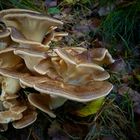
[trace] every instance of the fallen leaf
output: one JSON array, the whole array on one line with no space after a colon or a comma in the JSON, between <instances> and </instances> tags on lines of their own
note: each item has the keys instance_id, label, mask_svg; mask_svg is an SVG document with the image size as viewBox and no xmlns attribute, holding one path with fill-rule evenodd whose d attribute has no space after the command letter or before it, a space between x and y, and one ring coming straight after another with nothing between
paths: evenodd
<instances>
[{"instance_id":1,"label":"fallen leaf","mask_svg":"<svg viewBox=\"0 0 140 140\"><path fill-rule=\"evenodd\" d=\"M127 69L126 70L126 65L125 61L121 58L120 58L116 60L115 61L111 66L110 64L110 70L114 72L117 72L126 73Z\"/></svg>"},{"instance_id":2,"label":"fallen leaf","mask_svg":"<svg viewBox=\"0 0 140 140\"><path fill-rule=\"evenodd\" d=\"M91 103L87 103L87 105L81 109L76 111L76 114L79 116L84 117L95 114L100 108L103 103L104 99L104 97L102 97L98 99L90 102Z\"/></svg>"}]
</instances>

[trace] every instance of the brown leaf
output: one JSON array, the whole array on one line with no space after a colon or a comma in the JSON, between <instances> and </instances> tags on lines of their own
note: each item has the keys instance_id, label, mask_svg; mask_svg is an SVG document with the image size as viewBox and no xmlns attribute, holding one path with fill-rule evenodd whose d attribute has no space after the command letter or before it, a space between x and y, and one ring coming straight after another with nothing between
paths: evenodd
<instances>
[{"instance_id":1,"label":"brown leaf","mask_svg":"<svg viewBox=\"0 0 140 140\"><path fill-rule=\"evenodd\" d=\"M126 65L125 61L121 58L116 60L115 61L110 67L111 71L116 72L126 73Z\"/></svg>"}]
</instances>

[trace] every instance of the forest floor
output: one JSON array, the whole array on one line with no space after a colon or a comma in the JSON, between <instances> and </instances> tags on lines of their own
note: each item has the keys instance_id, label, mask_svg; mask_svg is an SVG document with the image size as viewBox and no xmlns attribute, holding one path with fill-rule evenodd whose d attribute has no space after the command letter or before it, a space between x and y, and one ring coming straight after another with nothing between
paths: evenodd
<instances>
[{"instance_id":1,"label":"forest floor","mask_svg":"<svg viewBox=\"0 0 140 140\"><path fill-rule=\"evenodd\" d=\"M115 63L106 67L111 76L109 80L114 86L113 90L111 92L105 99L101 107L96 111L85 117L76 114L74 112L87 104L84 104L71 101L67 101L63 106L55 110L54 110L57 116L54 120L40 111L36 122L29 127L19 130L14 129L10 123L9 128L6 132L0 132L0 140L140 140L140 23L140 4L139 0L126 1L122 0L56 0L22 0L18 1L14 0L8 0L4 2L0 0L0 10L10 8L24 8L39 11L52 17L59 19L65 23L62 29L69 34L68 36L63 38L60 42L51 44L51 47L57 46L75 46L87 48L87 49L92 48L104 47L108 49L115 61Z\"/></svg>"}]
</instances>

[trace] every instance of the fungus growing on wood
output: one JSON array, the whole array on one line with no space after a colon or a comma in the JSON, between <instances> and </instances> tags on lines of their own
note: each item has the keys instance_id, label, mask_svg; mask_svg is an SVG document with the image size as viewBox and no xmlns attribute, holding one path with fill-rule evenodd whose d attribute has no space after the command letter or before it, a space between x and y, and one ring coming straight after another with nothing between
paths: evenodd
<instances>
[{"instance_id":1,"label":"fungus growing on wood","mask_svg":"<svg viewBox=\"0 0 140 140\"><path fill-rule=\"evenodd\" d=\"M19 9L10 9L8 10L4 10L0 12L0 19L4 24L4 28L0 29L0 42L7 44L0 49L0 73L1 75L0 80L2 92L0 99L2 103L3 110L0 110L0 123L8 123L12 122L12 124L15 128L20 129L25 127L31 124L36 120L37 116L36 108L48 114L50 117L54 118L56 117L52 110L64 104L66 100L71 100L81 102L88 102L101 97L106 96L110 92L113 87L107 80L110 76L108 72L103 68L103 64L110 64L114 62L114 61L107 49L103 48L95 48L88 51L87 49L79 47L65 47L61 48L56 46L56 47L50 49L49 44L53 41L59 41L62 37L67 35L67 33L61 32L56 32L55 29L63 24L61 21L45 16L40 13L29 10ZM33 88L38 93L29 93L27 96L26 101L20 100L20 93L18 93L19 90L27 87Z\"/></svg>"}]
</instances>

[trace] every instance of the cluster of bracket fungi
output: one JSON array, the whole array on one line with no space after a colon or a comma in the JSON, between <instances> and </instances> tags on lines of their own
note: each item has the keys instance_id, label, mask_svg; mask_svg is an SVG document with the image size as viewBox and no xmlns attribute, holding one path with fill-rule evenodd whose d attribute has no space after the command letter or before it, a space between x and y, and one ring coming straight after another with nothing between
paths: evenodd
<instances>
[{"instance_id":1,"label":"cluster of bracket fungi","mask_svg":"<svg viewBox=\"0 0 140 140\"><path fill-rule=\"evenodd\" d=\"M103 48L94 48L89 51L87 49L79 47L58 47L50 48L50 43L53 41L59 41L62 37L68 34L64 32L57 32L56 28L63 25L61 21L48 17L38 12L22 9L8 9L0 12L0 82L1 86L0 105L0 123L7 129L7 124L11 122L14 128L20 129L25 127L31 124L35 121L37 117L37 113L36 108L46 113L51 117L55 118L55 115L52 110L62 105L67 99L80 102L88 102L106 95L110 92L112 88L112 84L106 81L110 76L108 72L102 67L105 64L110 64L114 62L114 61L107 49ZM37 93L29 93L26 100L20 96L19 90L27 87L34 88Z\"/></svg>"}]
</instances>

